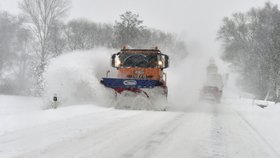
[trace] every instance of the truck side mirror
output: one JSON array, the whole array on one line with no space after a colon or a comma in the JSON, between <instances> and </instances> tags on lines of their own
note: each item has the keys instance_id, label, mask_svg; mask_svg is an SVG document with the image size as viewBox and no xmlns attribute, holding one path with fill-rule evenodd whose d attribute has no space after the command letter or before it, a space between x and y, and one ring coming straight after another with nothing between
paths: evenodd
<instances>
[{"instance_id":1,"label":"truck side mirror","mask_svg":"<svg viewBox=\"0 0 280 158\"><path fill-rule=\"evenodd\" d=\"M119 58L118 54L113 54L111 58L111 63L112 67L117 68L119 68L121 64L120 58Z\"/></svg>"},{"instance_id":2,"label":"truck side mirror","mask_svg":"<svg viewBox=\"0 0 280 158\"><path fill-rule=\"evenodd\" d=\"M158 66L163 69L170 67L169 66L169 57L168 56L164 54L160 54L158 60Z\"/></svg>"},{"instance_id":3,"label":"truck side mirror","mask_svg":"<svg viewBox=\"0 0 280 158\"><path fill-rule=\"evenodd\" d=\"M115 63L116 54L113 54L111 57L111 66L115 68L117 67L115 65L116 61Z\"/></svg>"},{"instance_id":4,"label":"truck side mirror","mask_svg":"<svg viewBox=\"0 0 280 158\"><path fill-rule=\"evenodd\" d=\"M167 55L163 55L165 59L165 61L164 68L168 68L169 66L169 56Z\"/></svg>"}]
</instances>

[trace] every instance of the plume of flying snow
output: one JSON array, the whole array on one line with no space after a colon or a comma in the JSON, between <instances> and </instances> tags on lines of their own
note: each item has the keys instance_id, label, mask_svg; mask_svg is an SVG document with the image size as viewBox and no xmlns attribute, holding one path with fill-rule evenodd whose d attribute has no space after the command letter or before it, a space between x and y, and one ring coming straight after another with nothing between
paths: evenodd
<instances>
[{"instance_id":1,"label":"plume of flying snow","mask_svg":"<svg viewBox=\"0 0 280 158\"><path fill-rule=\"evenodd\" d=\"M114 106L114 92L100 84L101 78L106 76L106 72L110 70L109 77L116 77L115 69L111 68L110 61L111 55L119 50L103 48L97 48L89 51L77 51L64 54L50 61L46 72L44 76L46 85L45 88L45 98L47 105L51 103L52 97L56 94L61 105L65 105L91 103L95 103L99 105ZM170 67L165 70L167 74L168 96L168 109L173 110L185 110L190 106L198 104L200 91L206 79L206 68L209 63L209 59L213 56L203 53L192 53L184 59L175 61L170 57ZM224 74L227 70L226 65L215 55L216 64L219 66L219 73ZM132 104L129 102L125 104Z\"/></svg>"},{"instance_id":2,"label":"plume of flying snow","mask_svg":"<svg viewBox=\"0 0 280 158\"><path fill-rule=\"evenodd\" d=\"M60 104L67 105L71 104L94 103L103 103L104 99L104 96L111 95L100 83L100 79L105 76L107 70L110 70L110 55L117 51L104 48L98 48L93 50L83 51L76 51L69 53L64 54L58 57L51 60L46 71L44 75L45 81L45 98L47 105L51 101L53 96L56 95Z\"/></svg>"}]
</instances>

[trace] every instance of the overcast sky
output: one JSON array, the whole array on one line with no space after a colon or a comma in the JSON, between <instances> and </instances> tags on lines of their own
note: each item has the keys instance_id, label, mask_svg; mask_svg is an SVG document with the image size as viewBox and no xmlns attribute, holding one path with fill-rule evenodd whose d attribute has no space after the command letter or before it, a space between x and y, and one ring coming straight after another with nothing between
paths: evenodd
<instances>
[{"instance_id":1,"label":"overcast sky","mask_svg":"<svg viewBox=\"0 0 280 158\"><path fill-rule=\"evenodd\" d=\"M172 32L177 34L186 41L191 50L199 48L203 51L213 52L218 50L219 44L215 40L217 31L221 23L222 18L230 15L235 12L244 12L253 7L262 7L267 0L72 0L72 7L69 14L69 18L78 18L80 17L87 18L93 21L99 22L112 23L119 18L119 15L128 10L138 13L146 26L163 30L163 31ZM15 14L20 12L17 6L18 0L0 0L0 9L3 10L3 9ZM275 4L280 4L280 0L271 0L269 1Z\"/></svg>"}]
</instances>

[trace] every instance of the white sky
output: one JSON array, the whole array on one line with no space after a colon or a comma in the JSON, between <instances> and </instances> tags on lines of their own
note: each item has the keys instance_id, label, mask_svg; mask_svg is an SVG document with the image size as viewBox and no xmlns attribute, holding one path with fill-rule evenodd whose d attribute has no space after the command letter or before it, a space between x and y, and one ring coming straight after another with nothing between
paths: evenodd
<instances>
[{"instance_id":1,"label":"white sky","mask_svg":"<svg viewBox=\"0 0 280 158\"><path fill-rule=\"evenodd\" d=\"M191 50L200 49L200 51L206 51L213 52L218 51L219 45L215 40L217 31L221 23L222 18L230 15L235 12L244 12L248 10L252 7L262 7L267 0L164 0L90 0L72 0L72 7L69 14L69 18L78 18L80 17L87 18L93 21L99 22L112 23L120 17L118 16L128 10L138 13L146 26L163 30L163 31L172 32L178 34L179 36L187 41L188 46ZM19 9L17 7L18 0L0 0L0 10L6 10L12 13L20 13ZM270 2L280 5L280 0L270 0Z\"/></svg>"}]
</instances>

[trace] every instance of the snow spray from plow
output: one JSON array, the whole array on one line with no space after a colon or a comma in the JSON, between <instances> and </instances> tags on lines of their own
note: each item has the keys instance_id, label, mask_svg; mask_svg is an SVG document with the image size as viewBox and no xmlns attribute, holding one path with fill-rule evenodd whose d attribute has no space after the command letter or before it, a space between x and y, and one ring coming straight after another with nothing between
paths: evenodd
<instances>
[{"instance_id":1,"label":"snow spray from plow","mask_svg":"<svg viewBox=\"0 0 280 158\"><path fill-rule=\"evenodd\" d=\"M103 72L110 68L106 62L112 50L109 50L105 48L95 48L97 49L86 51L77 51L69 53L64 54L58 57L51 60L44 75L45 83L45 92L44 97L46 106L48 106L50 101L52 101L53 95L56 94L61 106L74 105L81 104L96 103L99 105L110 105L110 93L101 85L99 81L103 75ZM112 99L114 96L112 93Z\"/></svg>"},{"instance_id":2,"label":"snow spray from plow","mask_svg":"<svg viewBox=\"0 0 280 158\"><path fill-rule=\"evenodd\" d=\"M110 70L110 75L117 75L117 71L114 69L107 63L111 53L116 51L116 50L104 48L95 49L86 51L77 51L70 53L64 54L50 61L44 75L45 83L45 90L44 99L46 108L50 107L54 94L56 94L59 102L58 108L61 106L85 104L96 104L109 107L127 108L135 104L136 109L149 109L153 110L157 103L161 104L162 100L166 101L167 89L160 88L164 84L157 79L148 79L150 80L129 78L124 79L118 78L103 78L105 70ZM141 70L134 68L139 76L144 73ZM107 86L115 88L119 93L116 94L111 88L105 88ZM105 81L106 86L99 84L101 79ZM148 68L148 74L155 72ZM139 90L139 86L144 89ZM126 91L125 89L130 89L130 91ZM128 109L134 109L133 107ZM153 100L153 103L150 101Z\"/></svg>"},{"instance_id":3,"label":"snow spray from plow","mask_svg":"<svg viewBox=\"0 0 280 158\"><path fill-rule=\"evenodd\" d=\"M193 54L184 59L177 61L172 61L173 65L171 68L165 69L168 74L168 85L167 82L165 73L159 68L154 69L148 68L145 69L133 67L129 69L116 68L112 68L109 63L109 59L113 52L117 52L117 50L105 48L97 48L87 51L77 51L69 53L66 53L51 60L44 75L45 83L45 93L44 97L46 107L53 99L55 93L60 103L61 104L57 107L70 105L92 104L109 107L131 108L132 104L136 109L160 109L160 105L168 104L168 109L172 111L180 110L197 103L200 88L204 81L205 69L209 60L208 58L203 58L199 55ZM117 83L113 83L112 81L106 82L107 86L116 86L113 88L107 87L103 84L100 84L100 80L104 80L104 77L108 79L113 78L123 80L116 80ZM166 87L164 90L161 80L158 78L153 78L151 74L158 74L154 75L158 77L162 74L162 78L166 83ZM130 88L130 91L125 90L117 86L121 86L124 88ZM168 86L168 103L166 102L167 92L167 84ZM173 60L175 53L169 53ZM128 77L120 76L120 71ZM149 80L143 84L141 80ZM156 62L153 64L163 64L160 62ZM137 90L140 85L142 91ZM157 61L157 57L154 56L154 61ZM105 74L108 69L110 73ZM144 79L143 74L147 74ZM120 93L115 93L117 89Z\"/></svg>"}]
</instances>

